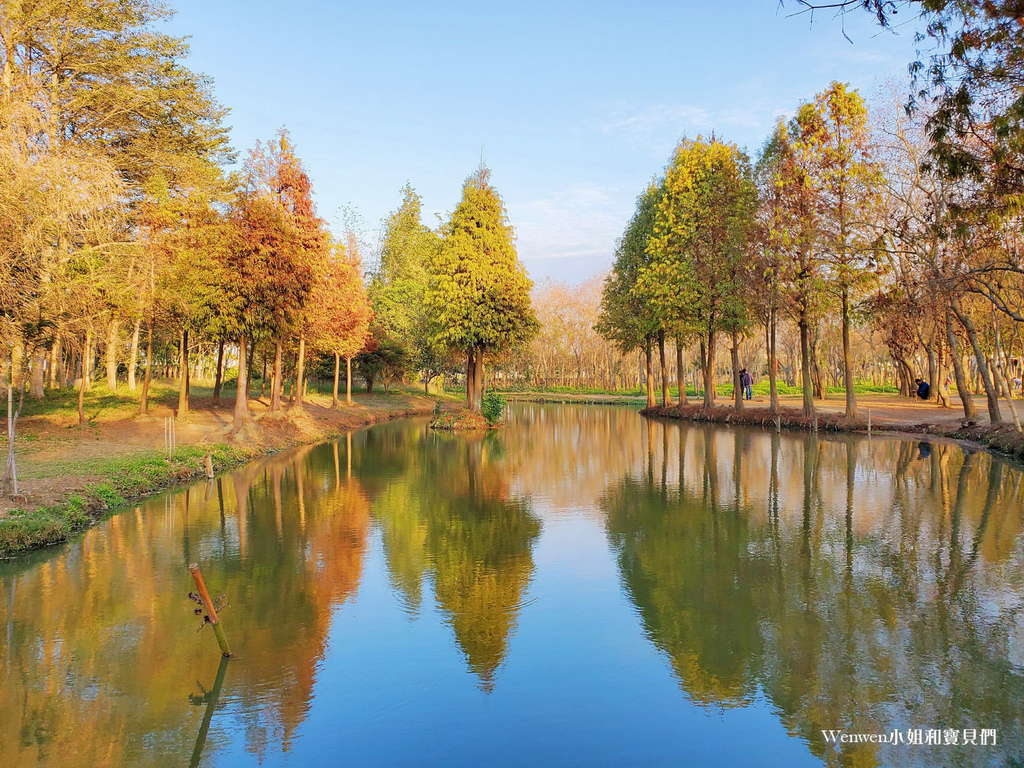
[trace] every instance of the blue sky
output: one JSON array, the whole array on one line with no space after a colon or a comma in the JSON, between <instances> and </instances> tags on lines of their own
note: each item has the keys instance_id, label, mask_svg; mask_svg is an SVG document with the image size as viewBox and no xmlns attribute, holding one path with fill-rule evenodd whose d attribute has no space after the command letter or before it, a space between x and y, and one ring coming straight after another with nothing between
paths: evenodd
<instances>
[{"instance_id":1,"label":"blue sky","mask_svg":"<svg viewBox=\"0 0 1024 768\"><path fill-rule=\"evenodd\" d=\"M615 241L631 215L635 198L652 176L660 173L680 136L712 132L755 153L779 115L788 114L834 79L849 83L868 96L887 78L904 79L915 48L910 28L895 35L880 31L866 12L847 14L844 25L830 16L794 16L795 0L780 9L776 0L725 0L721 2L565 2L561 0L510 3L221 0L172 0L178 12L167 31L190 36L192 68L213 77L217 99L229 108L234 147L242 152L286 125L313 181L320 213L340 231L339 208L351 204L359 213L372 240L382 217L399 204L401 186L408 180L424 198L425 221L432 226L458 203L463 179L477 167L482 152L517 232L519 253L534 279L553 277L576 283L610 266Z\"/></svg>"}]
</instances>

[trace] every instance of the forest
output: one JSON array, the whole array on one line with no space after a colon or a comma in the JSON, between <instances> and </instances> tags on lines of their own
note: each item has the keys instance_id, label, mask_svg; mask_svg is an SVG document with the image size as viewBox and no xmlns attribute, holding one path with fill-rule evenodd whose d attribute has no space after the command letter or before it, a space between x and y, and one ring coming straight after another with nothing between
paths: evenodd
<instances>
[{"instance_id":1,"label":"forest","mask_svg":"<svg viewBox=\"0 0 1024 768\"><path fill-rule=\"evenodd\" d=\"M872 100L835 81L779 121L754 157L718 135L682 138L661 174L638 196L636 210L617 245L615 264L598 297L595 284L543 287L538 305L545 331L515 373L536 383L608 388L645 386L649 406L654 404L659 369L663 403L670 403L673 381L682 404L690 391L711 407L720 388L742 409L741 370L767 380L770 411L778 412L780 384L801 393L805 416L832 390L844 394L846 418L858 418L856 388L892 389L913 398L923 378L936 402L947 408L955 390L968 421L978 418L972 392L984 394L991 424L1005 421L998 402L1003 398L1016 429L1020 424L1013 397L1020 394L1024 298L1024 265L1020 253L1021 193L1024 189L1021 136L1022 78L1014 57L1022 44L1024 21L1012 3L899 3L868 0L822 4L802 0L793 5L812 13L872 11L884 28L901 9L918 14L925 25L917 40L934 44L933 53L910 65L910 83L883 88Z\"/></svg>"},{"instance_id":2,"label":"forest","mask_svg":"<svg viewBox=\"0 0 1024 768\"><path fill-rule=\"evenodd\" d=\"M984 394L990 422L1003 423L1002 399L1014 424L1024 350L1024 270L1019 250L1024 154L1019 126L1023 85L1014 57L1024 32L1012 3L850 2L827 5L834 12L873 12L884 29L899 9L915 13L933 50L910 65L910 78L867 98L840 82L830 83L779 121L753 156L718 134L685 137L637 199L636 209L616 245L612 270L573 286L546 280L534 286L518 256L512 222L483 162L465 181L459 202L435 230L423 223L421 198L409 183L371 246L352 216L335 233L316 209L312 182L287 129L236 156L211 80L188 69L186 41L157 30L170 11L146 1L5 4L0 32L3 84L0 117L0 317L9 435L8 478L14 462L14 429L25 402L76 389L79 423L87 422L83 400L93 388L130 392L145 415L154 377L177 382L177 419L189 414L191 382L213 382L213 405L235 398L229 439L247 439L260 431L248 404L257 391L271 414L300 413L310 385L329 391L333 408L351 401L354 376L366 387L441 387L465 393L466 408L478 412L485 389L645 391L650 404L695 396L708 408L721 396L743 408L740 372L746 369L775 412L780 392L801 394L805 415L831 393L845 397L847 418L857 418L857 389L915 395L915 379L929 381L933 400L945 407L958 395L967 420L978 417L972 393Z\"/></svg>"},{"instance_id":3,"label":"forest","mask_svg":"<svg viewBox=\"0 0 1024 768\"><path fill-rule=\"evenodd\" d=\"M381 379L386 387L418 368L430 379L454 353L469 363L468 407L478 411L485 356L528 339L536 324L529 307L529 281L518 259L504 206L483 164L466 180L461 201L439 233L420 224L418 196L408 186L401 206L385 225L382 249L367 276L359 231L334 234L316 209L311 180L286 129L255 145L239 159L229 145L225 109L214 99L211 80L188 69L186 41L157 31L171 11L150 2L94 2L5 4L1 18L3 86L0 108L0 317L9 440L6 486L14 475L14 427L26 399L40 401L63 390L78 389L78 424L86 424L85 395L96 386L114 392L123 387L137 399L137 414L146 415L154 376L178 381L177 419L188 417L192 381L212 380L214 408L233 389L234 409L229 439L245 439L259 433L248 403L256 381L273 414L301 411L311 374L332 382L332 405L339 406L342 368L350 404L353 360L369 391Z\"/></svg>"}]
</instances>

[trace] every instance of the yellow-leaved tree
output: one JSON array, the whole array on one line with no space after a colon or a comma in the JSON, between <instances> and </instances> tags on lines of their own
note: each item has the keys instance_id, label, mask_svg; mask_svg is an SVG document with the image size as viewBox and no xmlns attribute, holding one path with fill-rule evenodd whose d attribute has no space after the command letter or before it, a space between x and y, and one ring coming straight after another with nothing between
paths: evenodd
<instances>
[{"instance_id":1,"label":"yellow-leaved tree","mask_svg":"<svg viewBox=\"0 0 1024 768\"><path fill-rule=\"evenodd\" d=\"M490 171L482 166L464 183L462 200L443 229L443 244L429 264L429 282L425 300L430 318L430 335L437 345L465 354L467 362L467 410L479 412L481 407L485 355L507 351L528 342L539 329L529 298L532 284L516 252L513 232L500 197L490 182Z\"/></svg>"}]
</instances>

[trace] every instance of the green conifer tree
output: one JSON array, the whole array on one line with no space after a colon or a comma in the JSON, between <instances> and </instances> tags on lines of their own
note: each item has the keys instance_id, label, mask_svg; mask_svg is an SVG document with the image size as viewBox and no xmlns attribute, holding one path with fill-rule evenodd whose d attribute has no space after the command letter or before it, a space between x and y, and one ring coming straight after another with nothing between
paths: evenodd
<instances>
[{"instance_id":1,"label":"green conifer tree","mask_svg":"<svg viewBox=\"0 0 1024 768\"><path fill-rule=\"evenodd\" d=\"M435 343L467 355L467 409L479 412L481 404L485 355L502 352L528 342L539 328L530 301L531 281L518 258L514 243L514 236L501 199L489 180L489 169L482 167L464 183L462 200L443 229L443 243L429 264L430 277L425 302L431 321L430 335Z\"/></svg>"}]
</instances>

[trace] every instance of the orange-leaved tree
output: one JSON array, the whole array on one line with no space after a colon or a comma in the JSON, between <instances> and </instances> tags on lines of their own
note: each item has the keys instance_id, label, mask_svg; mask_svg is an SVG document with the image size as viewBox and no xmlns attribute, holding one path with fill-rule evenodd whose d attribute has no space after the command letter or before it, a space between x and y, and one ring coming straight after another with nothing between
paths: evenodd
<instances>
[{"instance_id":1,"label":"orange-leaved tree","mask_svg":"<svg viewBox=\"0 0 1024 768\"><path fill-rule=\"evenodd\" d=\"M282 358L284 342L289 334L295 333L300 337L295 392L300 393L303 387L305 348L305 311L309 305L312 293L326 266L330 242L324 223L316 214L310 179L295 154L287 131L282 129L274 141L264 144L258 141L245 163L245 190L250 200L259 200L275 209L281 225L289 234L280 239L268 250L264 241L263 264L275 277L277 289L262 297L268 302L263 308L268 320L266 330L274 340L275 352L271 394L270 413L282 408ZM301 395L295 403L301 408Z\"/></svg>"},{"instance_id":2,"label":"orange-leaved tree","mask_svg":"<svg viewBox=\"0 0 1024 768\"><path fill-rule=\"evenodd\" d=\"M351 359L365 348L373 315L362 274L360 257L353 237L349 236L349 247L336 243L324 277L317 284L311 304L317 311L311 315L308 327L313 349L334 355L334 371L332 407L337 407L339 402L340 359L346 359L346 403L351 403Z\"/></svg>"}]
</instances>

